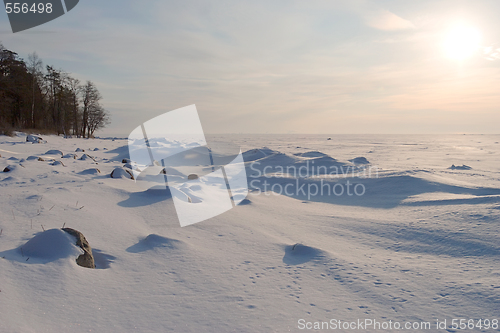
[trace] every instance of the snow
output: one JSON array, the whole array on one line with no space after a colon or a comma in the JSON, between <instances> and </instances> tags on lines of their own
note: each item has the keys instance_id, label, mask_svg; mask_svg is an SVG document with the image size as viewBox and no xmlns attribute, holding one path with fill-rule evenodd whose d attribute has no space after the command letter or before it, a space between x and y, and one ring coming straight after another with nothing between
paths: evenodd
<instances>
[{"instance_id":1,"label":"snow","mask_svg":"<svg viewBox=\"0 0 500 333\"><path fill-rule=\"evenodd\" d=\"M0 173L0 332L298 332L298 320L315 321L373 319L380 321L431 321L458 318L497 318L500 305L500 246L498 242L500 214L500 166L499 135L395 136L318 136L308 135L214 136L213 141L233 142L242 148L251 192L234 209L203 222L180 228L171 195L186 196L186 204L205 188L199 178L176 191L161 183L161 167L152 167L141 173L137 181L111 178L113 170L126 171L121 160L128 159L127 140L84 139L47 136L43 145L26 142L26 135L0 137L0 170L13 165L12 172ZM78 267L75 260L82 251L74 244L74 238L60 229L64 226L81 231L92 247L97 269ZM364 185L365 193L360 196L297 193L295 186L327 186L347 189L347 183ZM54 167L51 161L37 159L49 150L58 150L62 156L75 152L78 147L91 147L93 159L64 159L64 166ZM369 153L370 165L349 162ZM179 181L185 181L189 175L172 168ZM279 195L275 192L289 184L292 191Z\"/></svg>"}]
</instances>

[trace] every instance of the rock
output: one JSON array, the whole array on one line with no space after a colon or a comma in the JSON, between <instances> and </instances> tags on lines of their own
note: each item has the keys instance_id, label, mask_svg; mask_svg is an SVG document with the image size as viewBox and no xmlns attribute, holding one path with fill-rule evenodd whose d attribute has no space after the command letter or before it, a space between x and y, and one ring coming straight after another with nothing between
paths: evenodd
<instances>
[{"instance_id":1,"label":"rock","mask_svg":"<svg viewBox=\"0 0 500 333\"><path fill-rule=\"evenodd\" d=\"M189 176L188 174L188 180L194 180L199 178L198 175L194 174L190 174Z\"/></svg>"},{"instance_id":2,"label":"rock","mask_svg":"<svg viewBox=\"0 0 500 333\"><path fill-rule=\"evenodd\" d=\"M126 158L124 158L123 160L122 158L122 163L131 163L131 160Z\"/></svg>"},{"instance_id":3,"label":"rock","mask_svg":"<svg viewBox=\"0 0 500 333\"><path fill-rule=\"evenodd\" d=\"M160 172L159 174L167 174L167 172L166 168L163 168Z\"/></svg>"},{"instance_id":4,"label":"rock","mask_svg":"<svg viewBox=\"0 0 500 333\"><path fill-rule=\"evenodd\" d=\"M38 157L38 161L45 161L42 157Z\"/></svg>"},{"instance_id":5,"label":"rock","mask_svg":"<svg viewBox=\"0 0 500 333\"><path fill-rule=\"evenodd\" d=\"M74 229L70 228L62 228L62 230L68 233L76 238L76 245L80 247L84 253L79 256L76 260L77 264L80 266L88 268L95 268L95 263L91 248L88 242L82 233Z\"/></svg>"}]
</instances>

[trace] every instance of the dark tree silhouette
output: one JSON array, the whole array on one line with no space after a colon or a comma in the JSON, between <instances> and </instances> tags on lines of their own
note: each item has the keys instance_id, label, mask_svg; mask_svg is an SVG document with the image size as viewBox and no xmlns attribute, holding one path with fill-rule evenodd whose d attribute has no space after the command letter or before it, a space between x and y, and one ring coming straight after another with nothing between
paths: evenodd
<instances>
[{"instance_id":1,"label":"dark tree silhouette","mask_svg":"<svg viewBox=\"0 0 500 333\"><path fill-rule=\"evenodd\" d=\"M87 137L93 136L95 131L109 124L109 114L101 104L102 96L93 82L88 81L82 86L79 80L64 71L47 65L44 70L42 61L35 52L29 54L27 62L20 58L17 53L7 49L0 43L0 134L8 132L14 129L30 129L50 131L59 134Z\"/></svg>"}]
</instances>

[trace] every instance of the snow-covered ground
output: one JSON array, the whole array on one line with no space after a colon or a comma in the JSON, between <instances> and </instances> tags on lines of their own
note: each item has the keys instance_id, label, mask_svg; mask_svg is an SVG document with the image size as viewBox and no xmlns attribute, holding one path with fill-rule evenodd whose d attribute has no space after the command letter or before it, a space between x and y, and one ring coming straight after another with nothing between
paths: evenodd
<instances>
[{"instance_id":1,"label":"snow-covered ground","mask_svg":"<svg viewBox=\"0 0 500 333\"><path fill-rule=\"evenodd\" d=\"M431 331L453 332L452 319L489 319L490 329L476 327L474 331L497 332L500 306L500 135L388 136L248 135L211 137L212 141L236 143L244 153L251 192L239 206L217 217L181 229L170 195L165 191L145 189L126 176L111 179L110 174L128 155L127 140L44 137L47 143L31 144L21 132L17 137L0 136L0 332L281 332L307 331L317 322L335 323L371 320L394 327L380 331L396 331L395 324L431 322ZM92 247L98 269L83 268L75 264L79 249L71 243L73 238L60 230L63 226L82 231ZM447 321L447 329L436 329L436 320ZM359 331L376 331L376 327L361 327ZM283 194L263 192L267 188Z\"/></svg>"}]
</instances>

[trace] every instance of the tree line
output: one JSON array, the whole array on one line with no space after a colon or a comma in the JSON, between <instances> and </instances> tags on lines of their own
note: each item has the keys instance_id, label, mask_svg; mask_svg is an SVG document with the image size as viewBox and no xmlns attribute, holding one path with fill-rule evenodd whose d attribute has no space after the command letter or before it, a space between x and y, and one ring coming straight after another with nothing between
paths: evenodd
<instances>
[{"instance_id":1,"label":"tree line","mask_svg":"<svg viewBox=\"0 0 500 333\"><path fill-rule=\"evenodd\" d=\"M71 135L82 137L92 137L95 131L109 124L109 114L101 104L102 97L94 83L90 81L83 83L66 72L48 65L44 67L42 61L35 52L28 55L27 62L19 57L17 53L7 49L0 42L0 133L14 129L28 129L50 131L58 134Z\"/></svg>"}]
</instances>

